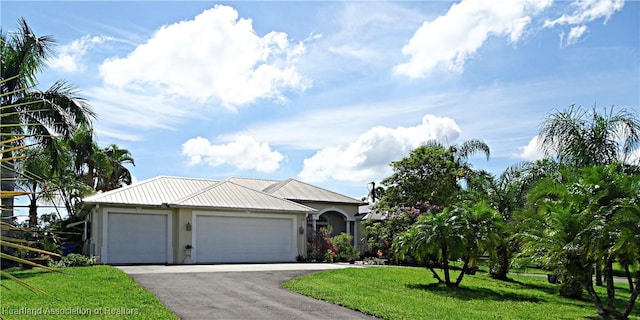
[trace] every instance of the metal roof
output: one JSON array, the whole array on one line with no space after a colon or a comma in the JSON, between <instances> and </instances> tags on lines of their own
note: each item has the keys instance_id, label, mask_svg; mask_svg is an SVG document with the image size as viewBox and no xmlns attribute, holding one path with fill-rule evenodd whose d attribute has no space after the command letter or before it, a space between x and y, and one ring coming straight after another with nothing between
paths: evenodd
<instances>
[{"instance_id":1,"label":"metal roof","mask_svg":"<svg viewBox=\"0 0 640 320\"><path fill-rule=\"evenodd\" d=\"M106 192L93 195L82 199L86 203L91 203L95 204L102 203L116 204L137 205L155 205L159 206L165 203L170 203L185 197L196 193L219 182L215 180L162 176L142 181L134 184Z\"/></svg>"},{"instance_id":2,"label":"metal roof","mask_svg":"<svg viewBox=\"0 0 640 320\"><path fill-rule=\"evenodd\" d=\"M224 181L190 178L161 176L110 191L93 195L82 199L87 204L115 204L131 206L168 206L222 208L307 212L315 210L293 201L308 201L329 202L353 204L362 204L361 201L321 188L292 179L281 181L255 179L231 178Z\"/></svg>"},{"instance_id":3,"label":"metal roof","mask_svg":"<svg viewBox=\"0 0 640 320\"><path fill-rule=\"evenodd\" d=\"M289 179L281 182L275 183L263 190L264 192L272 194L285 199L294 200L307 201L330 202L353 204L365 204L362 201L325 189L315 186L293 179Z\"/></svg>"},{"instance_id":4,"label":"metal roof","mask_svg":"<svg viewBox=\"0 0 640 320\"><path fill-rule=\"evenodd\" d=\"M373 220L378 221L387 219L387 215L386 214L375 209L372 204L369 204L365 205L359 206L358 210L359 212L357 216L358 216L360 220Z\"/></svg>"},{"instance_id":5,"label":"metal roof","mask_svg":"<svg viewBox=\"0 0 640 320\"><path fill-rule=\"evenodd\" d=\"M255 179L249 178L245 178L232 177L225 180L230 181L237 184L256 190L262 191L268 187L280 181L273 180Z\"/></svg>"},{"instance_id":6,"label":"metal roof","mask_svg":"<svg viewBox=\"0 0 640 320\"><path fill-rule=\"evenodd\" d=\"M178 200L170 205L189 207L211 207L218 208L249 209L277 211L313 212L315 209L269 194L249 188L240 185L230 181L224 181L219 183L198 192L183 199Z\"/></svg>"}]
</instances>

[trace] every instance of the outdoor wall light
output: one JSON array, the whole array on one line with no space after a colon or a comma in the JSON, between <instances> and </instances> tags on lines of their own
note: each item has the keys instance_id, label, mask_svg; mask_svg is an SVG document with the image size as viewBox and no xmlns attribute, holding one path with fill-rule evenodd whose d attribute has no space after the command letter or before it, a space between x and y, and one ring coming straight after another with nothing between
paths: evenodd
<instances>
[{"instance_id":1,"label":"outdoor wall light","mask_svg":"<svg viewBox=\"0 0 640 320\"><path fill-rule=\"evenodd\" d=\"M304 228L301 226L300 225L298 232L299 230L299 234L304 234Z\"/></svg>"},{"instance_id":2,"label":"outdoor wall light","mask_svg":"<svg viewBox=\"0 0 640 320\"><path fill-rule=\"evenodd\" d=\"M187 222L186 226L186 230L189 231L193 230L192 229L192 226L190 222Z\"/></svg>"}]
</instances>

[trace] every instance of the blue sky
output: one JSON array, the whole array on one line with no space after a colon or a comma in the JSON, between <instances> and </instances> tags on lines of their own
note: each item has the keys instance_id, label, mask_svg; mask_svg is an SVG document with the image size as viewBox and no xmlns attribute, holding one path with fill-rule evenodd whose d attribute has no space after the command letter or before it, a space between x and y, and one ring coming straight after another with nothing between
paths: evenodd
<instances>
[{"instance_id":1,"label":"blue sky","mask_svg":"<svg viewBox=\"0 0 640 320\"><path fill-rule=\"evenodd\" d=\"M508 165L541 157L534 143L543 116L573 104L601 108L613 106L638 110L640 103L639 41L640 6L638 1L518 1L330 2L152 2L104 1L41 2L4 0L0 5L3 32L12 31L19 17L24 17L37 35L53 35L58 44L47 68L38 76L43 89L62 78L77 86L99 114L94 126L100 145L115 143L131 151L137 163L131 170L137 181L163 175L224 179L230 176L275 179L295 178L359 198L367 193L367 181L378 181L390 174L389 163L405 156L420 144L435 138L448 145L477 137L491 146L491 159L472 158L473 165L499 175Z\"/></svg>"}]
</instances>

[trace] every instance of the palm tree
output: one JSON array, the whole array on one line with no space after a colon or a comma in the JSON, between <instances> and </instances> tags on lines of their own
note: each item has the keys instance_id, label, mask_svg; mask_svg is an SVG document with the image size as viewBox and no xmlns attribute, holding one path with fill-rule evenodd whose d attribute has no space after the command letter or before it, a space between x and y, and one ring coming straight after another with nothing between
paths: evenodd
<instances>
[{"instance_id":1,"label":"palm tree","mask_svg":"<svg viewBox=\"0 0 640 320\"><path fill-rule=\"evenodd\" d=\"M458 168L457 178L463 180L467 180L475 173L468 162L469 157L479 153L484 154L488 161L490 157L490 147L483 141L479 139L472 139L463 142L462 144L449 146L447 149L453 155L453 159ZM444 146L439 142L434 140L427 143L426 146L438 146L444 148Z\"/></svg>"},{"instance_id":2,"label":"palm tree","mask_svg":"<svg viewBox=\"0 0 640 320\"><path fill-rule=\"evenodd\" d=\"M623 108L615 113L613 108L601 114L595 109L587 110L573 105L563 111L549 115L543 122L539 135L542 140L542 147L547 156L557 157L560 163L581 167L618 162L625 162L632 153L640 144L640 120L637 113Z\"/></svg>"},{"instance_id":3,"label":"palm tree","mask_svg":"<svg viewBox=\"0 0 640 320\"><path fill-rule=\"evenodd\" d=\"M458 287L473 261L478 259L481 253L488 252L493 253L501 233L501 218L497 211L484 202L475 202L465 201L460 204L448 207L441 212L421 215L416 223L411 226L407 231L399 235L393 242L393 250L400 259L411 256L421 263L425 263L436 279L450 287ZM456 260L462 260L463 266L455 281L451 281L450 268L450 262ZM444 275L444 281L433 268L435 263L441 265Z\"/></svg>"},{"instance_id":4,"label":"palm tree","mask_svg":"<svg viewBox=\"0 0 640 320\"><path fill-rule=\"evenodd\" d=\"M42 69L54 42L51 36L36 37L23 18L18 23L18 30L10 36L4 33L0 33L1 67L0 90L2 94L0 98L0 107L3 124L1 128L1 133L3 137L7 136L24 135L28 141L42 143L46 147L51 144L53 137L57 135L68 136L76 129L78 124L91 125L91 120L96 115L85 100L77 96L76 90L63 81L56 82L47 91L41 91L34 89L38 84L36 76ZM15 190L16 185L14 172L15 160L3 162L2 173L2 190L7 191ZM2 198L3 215L13 216L13 197ZM2 144L2 158L12 159L13 154L11 150L16 144ZM15 143L24 141L20 140Z\"/></svg>"},{"instance_id":5,"label":"palm tree","mask_svg":"<svg viewBox=\"0 0 640 320\"><path fill-rule=\"evenodd\" d=\"M120 187L124 185L128 185L132 183L132 177L130 171L123 165L128 164L135 165L134 160L129 150L120 148L116 144L112 144L106 148L100 150L106 156L108 167L103 173L98 175L98 178L96 190L103 191L109 191Z\"/></svg>"},{"instance_id":6,"label":"palm tree","mask_svg":"<svg viewBox=\"0 0 640 320\"><path fill-rule=\"evenodd\" d=\"M24 150L21 154L25 156L23 160L17 163L16 170L19 177L16 181L18 188L28 193L29 203L29 227L36 227L38 223L38 217L37 213L39 200L47 195L47 185L52 173L51 164L50 153L46 150L37 146L33 146Z\"/></svg>"},{"instance_id":7,"label":"palm tree","mask_svg":"<svg viewBox=\"0 0 640 320\"><path fill-rule=\"evenodd\" d=\"M480 152L484 154L488 160L490 156L490 149L488 145L484 141L477 139L473 139L465 141L459 145L453 145L448 148L451 150L459 161L466 162L470 156Z\"/></svg>"},{"instance_id":8,"label":"palm tree","mask_svg":"<svg viewBox=\"0 0 640 320\"><path fill-rule=\"evenodd\" d=\"M15 249L25 250L31 252L60 257L58 254L42 250L32 247L23 240L15 237L17 233L30 231L25 229L16 227L8 222L0 221L0 262L3 270L0 270L0 275L25 287L34 292L42 293L48 295L47 293L17 278L4 270L6 262L12 262L42 268L46 270L58 272L44 265L33 262L17 256L15 253ZM9 157L4 155L11 153L21 152L27 147L20 142L26 138L23 136L13 136L9 134L0 136L0 156L0 165L4 171L8 169L14 175L15 166L8 166L4 164L20 159L24 159L26 155L20 154ZM18 196L28 196L33 193L26 191L19 191L13 189L9 190L0 190L0 199L12 198ZM0 127L8 126L3 120L10 115L4 113L0 113ZM0 92L0 98L6 97L7 93ZM6 82L2 78L0 84Z\"/></svg>"},{"instance_id":9,"label":"palm tree","mask_svg":"<svg viewBox=\"0 0 640 320\"><path fill-rule=\"evenodd\" d=\"M623 167L624 171L638 173L639 167L635 165L629 165L630 157L640 144L640 119L637 112L623 108L614 113L613 107L607 111L599 114L595 108L588 110L572 105L563 111L548 115L542 125L539 135L542 140L542 145L545 155L555 157L563 165L580 167L617 163L626 163ZM596 263L596 284L602 285L602 274L601 262Z\"/></svg>"},{"instance_id":10,"label":"palm tree","mask_svg":"<svg viewBox=\"0 0 640 320\"><path fill-rule=\"evenodd\" d=\"M449 264L453 250L456 253L461 250L463 246L462 242L449 218L450 215L448 209L444 211L433 214L421 215L418 221L414 224L405 232L399 235L394 239L392 247L397 257L403 259L407 256L411 256L416 259L419 263L424 263L439 283L444 283L448 286L454 286L450 279ZM441 265L445 277L444 281L434 269L436 262Z\"/></svg>"},{"instance_id":11,"label":"palm tree","mask_svg":"<svg viewBox=\"0 0 640 320\"><path fill-rule=\"evenodd\" d=\"M594 300L600 315L617 317L622 314L616 311L613 275L613 265L615 261L640 259L637 240L638 225L637 214L640 197L640 176L628 174L617 164L586 167L576 170L572 168L561 169L561 175L541 180L530 192L527 201L528 210L520 218L522 224L518 235L522 242L522 255L534 259L539 264L556 271L560 277L560 294L570 297L579 297L583 286ZM607 296L604 303L597 295L592 286L592 270L597 261L603 261L607 290ZM635 301L634 297L630 302L631 306Z\"/></svg>"},{"instance_id":12,"label":"palm tree","mask_svg":"<svg viewBox=\"0 0 640 320\"><path fill-rule=\"evenodd\" d=\"M96 142L92 129L81 124L69 140L66 148L70 155L73 174L78 178L84 181L86 185L97 191L108 191L132 183L132 177L130 172L124 165L129 164L135 165L134 160L129 150L121 148L114 143L105 148L100 148Z\"/></svg>"},{"instance_id":13,"label":"palm tree","mask_svg":"<svg viewBox=\"0 0 640 320\"><path fill-rule=\"evenodd\" d=\"M528 190L538 181L545 177L558 176L558 168L557 163L547 160L540 160L535 162L525 162L508 167L500 176L496 178L487 172L482 170L473 172L468 180L467 187L467 196L474 200L481 201L487 201L493 208L499 212L505 225L504 232L496 253L490 261L490 276L495 279L504 280L510 280L507 276L511 258L517 247L517 242L513 240L511 236L515 231L512 219L515 213L524 206Z\"/></svg>"}]
</instances>

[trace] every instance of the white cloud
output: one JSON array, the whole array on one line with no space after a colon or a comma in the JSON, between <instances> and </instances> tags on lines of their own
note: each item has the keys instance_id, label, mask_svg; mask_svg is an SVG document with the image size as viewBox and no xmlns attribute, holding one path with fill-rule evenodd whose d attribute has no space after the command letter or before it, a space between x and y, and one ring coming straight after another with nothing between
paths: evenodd
<instances>
[{"instance_id":1,"label":"white cloud","mask_svg":"<svg viewBox=\"0 0 640 320\"><path fill-rule=\"evenodd\" d=\"M622 10L625 0L577 0L570 5L576 9L570 14L563 13L559 18L551 20L546 20L543 27L554 27L557 25L564 25L571 26L565 45L570 45L576 43L579 39L587 30L586 23L587 23L600 18L604 18L605 22L617 11ZM565 34L561 34L561 42L562 40Z\"/></svg>"},{"instance_id":2,"label":"white cloud","mask_svg":"<svg viewBox=\"0 0 640 320\"><path fill-rule=\"evenodd\" d=\"M125 58L108 59L100 67L100 73L107 85L147 91L151 90L179 97L198 103L204 103L213 99L232 109L262 99L287 100L281 91L285 89L305 90L311 83L301 76L295 66L298 57L306 52L304 42L293 43L288 38L286 33L273 31L261 37L254 32L251 19L238 18L237 10L227 6L217 5L213 8L204 11L193 19L161 27L146 43L140 45Z\"/></svg>"},{"instance_id":3,"label":"white cloud","mask_svg":"<svg viewBox=\"0 0 640 320\"><path fill-rule=\"evenodd\" d=\"M329 180L349 181L356 182L369 181L374 177L380 177L389 172L389 163L405 156L413 149L430 140L437 140L444 143L451 143L457 139L461 131L453 119L431 115L424 115L422 123L412 127L404 127L400 126L395 129L381 126L375 127L362 134L353 142L346 146L337 146L327 147L319 151L313 156L304 160L304 166L299 175L302 180L315 182Z\"/></svg>"},{"instance_id":4,"label":"white cloud","mask_svg":"<svg viewBox=\"0 0 640 320\"><path fill-rule=\"evenodd\" d=\"M477 1L464 0L452 5L447 13L431 21L424 22L409 41L403 48L402 52L405 56L409 56L409 61L395 66L394 72L414 78L424 77L428 72L441 65L452 71L462 72L465 61L479 49L490 36L508 36L510 42L515 43L522 37L525 28L531 21L531 15L536 15L551 4L552 0L538 1L531 0L509 1L503 1L483 0Z\"/></svg>"},{"instance_id":5,"label":"white cloud","mask_svg":"<svg viewBox=\"0 0 640 320\"><path fill-rule=\"evenodd\" d=\"M538 135L532 138L526 146L520 148L520 153L514 157L532 161L544 158L544 153L541 146L541 142Z\"/></svg>"},{"instance_id":6,"label":"white cloud","mask_svg":"<svg viewBox=\"0 0 640 320\"><path fill-rule=\"evenodd\" d=\"M257 141L253 137L245 135L237 135L234 140L224 144L212 144L207 138L198 137L190 139L182 145L182 155L189 157L189 165L196 165L204 162L210 166L214 167L226 164L232 165L241 170L254 170L267 173L272 172L278 169L281 161L285 158L280 152L272 150L268 143L261 143Z\"/></svg>"},{"instance_id":7,"label":"white cloud","mask_svg":"<svg viewBox=\"0 0 640 320\"><path fill-rule=\"evenodd\" d=\"M572 2L572 6L576 8L574 12L570 14L564 14L558 18L553 20L546 20L544 26L547 27L552 27L556 25L580 25L604 17L606 22L616 11L620 11L624 5L625 0L580 0Z\"/></svg>"},{"instance_id":8,"label":"white cloud","mask_svg":"<svg viewBox=\"0 0 640 320\"><path fill-rule=\"evenodd\" d=\"M103 42L114 40L110 37L87 35L79 39L75 40L69 44L65 45L59 47L57 55L48 61L49 67L67 72L77 72L85 70L86 66L82 63L82 59L89 49L93 48L94 46Z\"/></svg>"},{"instance_id":9,"label":"white cloud","mask_svg":"<svg viewBox=\"0 0 640 320\"><path fill-rule=\"evenodd\" d=\"M576 43L586 31L587 27L583 25L575 27L571 27L567 40L567 45L571 45Z\"/></svg>"}]
</instances>

